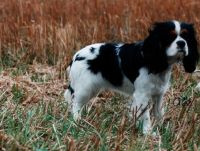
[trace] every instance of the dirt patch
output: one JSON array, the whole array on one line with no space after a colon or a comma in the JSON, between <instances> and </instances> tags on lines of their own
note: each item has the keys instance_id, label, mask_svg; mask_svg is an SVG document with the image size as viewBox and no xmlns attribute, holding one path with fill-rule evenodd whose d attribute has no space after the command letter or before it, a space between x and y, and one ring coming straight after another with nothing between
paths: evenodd
<instances>
[{"instance_id":1,"label":"dirt patch","mask_svg":"<svg viewBox=\"0 0 200 151\"><path fill-rule=\"evenodd\" d=\"M59 78L59 74L58 67L38 64L34 63L36 64L30 65L28 66L26 71L22 74L14 75L12 75L17 73L15 72L20 72L18 68L10 68L3 71L0 75L0 89L2 92L0 97L2 97L6 94L7 100L11 100L14 96L17 93L21 93L20 102L24 105L31 103L35 103L41 100L47 101L48 100L55 100L63 93L64 89L64 87L66 83L64 78L62 79Z\"/></svg>"}]
</instances>

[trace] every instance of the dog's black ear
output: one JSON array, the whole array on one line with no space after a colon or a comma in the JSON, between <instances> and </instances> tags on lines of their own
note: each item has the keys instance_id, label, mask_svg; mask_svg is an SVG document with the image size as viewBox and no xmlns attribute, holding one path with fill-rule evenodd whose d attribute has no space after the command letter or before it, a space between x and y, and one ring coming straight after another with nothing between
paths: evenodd
<instances>
[{"instance_id":1,"label":"dog's black ear","mask_svg":"<svg viewBox=\"0 0 200 151\"><path fill-rule=\"evenodd\" d=\"M197 44L195 44L197 42L194 42L194 44L193 46L189 48L188 56L186 56L183 60L183 65L186 72L191 73L195 71L197 63L198 63L199 58L199 54L197 48Z\"/></svg>"},{"instance_id":2,"label":"dog's black ear","mask_svg":"<svg viewBox=\"0 0 200 151\"><path fill-rule=\"evenodd\" d=\"M159 31L162 30L163 27L165 27L166 23L162 22L156 22L150 26L148 30L149 34L151 34Z\"/></svg>"},{"instance_id":3,"label":"dog's black ear","mask_svg":"<svg viewBox=\"0 0 200 151\"><path fill-rule=\"evenodd\" d=\"M158 22L156 22L151 25L150 26L148 30L150 34L153 30L154 32L156 28L160 23Z\"/></svg>"},{"instance_id":4,"label":"dog's black ear","mask_svg":"<svg viewBox=\"0 0 200 151\"><path fill-rule=\"evenodd\" d=\"M183 60L183 65L186 72L191 73L195 71L196 67L197 64L199 59L198 46L196 38L194 29L192 24L190 24L189 27L189 32L190 34L188 39L187 40L189 51L188 49L188 54Z\"/></svg>"},{"instance_id":5,"label":"dog's black ear","mask_svg":"<svg viewBox=\"0 0 200 151\"><path fill-rule=\"evenodd\" d=\"M154 73L158 73L164 71L166 68L167 70L168 65L166 56L165 51L163 47L161 42L160 33L162 29L163 24L161 23L156 23L152 25L149 30L149 36L144 40L143 49L143 54L145 62L145 64L149 70L150 72Z\"/></svg>"}]
</instances>

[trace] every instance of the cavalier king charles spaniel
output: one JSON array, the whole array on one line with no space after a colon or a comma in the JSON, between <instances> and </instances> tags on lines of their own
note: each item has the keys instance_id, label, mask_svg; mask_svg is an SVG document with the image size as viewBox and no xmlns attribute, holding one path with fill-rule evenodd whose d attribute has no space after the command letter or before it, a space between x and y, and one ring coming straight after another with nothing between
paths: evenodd
<instances>
[{"instance_id":1,"label":"cavalier king charles spaniel","mask_svg":"<svg viewBox=\"0 0 200 151\"><path fill-rule=\"evenodd\" d=\"M86 46L77 52L73 57L72 61L67 69L69 78L69 86L63 95L68 103L75 120L80 118L80 110L89 100L97 95L99 91L107 89L113 90L132 97L132 101L130 107L131 111L137 111L136 115L143 124L143 133L146 134L151 130L151 125L150 114L148 106L150 99L153 104L152 112L156 119L160 119L163 114L162 103L162 99L168 88L173 64L181 61L186 72L191 73L195 70L199 57L197 47L197 42L193 25L187 23L176 21L172 21L155 23L149 31L149 35L144 40L133 43L98 43Z\"/></svg>"}]
</instances>

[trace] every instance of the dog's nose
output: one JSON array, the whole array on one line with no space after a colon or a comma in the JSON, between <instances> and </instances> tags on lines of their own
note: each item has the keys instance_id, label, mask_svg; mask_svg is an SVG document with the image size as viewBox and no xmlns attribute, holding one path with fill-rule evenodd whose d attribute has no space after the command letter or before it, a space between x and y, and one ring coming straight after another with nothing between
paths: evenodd
<instances>
[{"instance_id":1,"label":"dog's nose","mask_svg":"<svg viewBox=\"0 0 200 151\"><path fill-rule=\"evenodd\" d=\"M186 41L181 40L176 42L179 48L182 49L184 48L186 43L184 42Z\"/></svg>"}]
</instances>

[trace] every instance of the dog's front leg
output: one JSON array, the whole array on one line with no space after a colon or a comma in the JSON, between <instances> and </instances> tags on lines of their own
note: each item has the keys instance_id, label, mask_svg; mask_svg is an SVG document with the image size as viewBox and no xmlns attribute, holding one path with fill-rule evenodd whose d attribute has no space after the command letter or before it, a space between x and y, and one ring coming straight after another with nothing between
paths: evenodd
<instances>
[{"instance_id":1,"label":"dog's front leg","mask_svg":"<svg viewBox=\"0 0 200 151\"><path fill-rule=\"evenodd\" d=\"M141 92L134 92L133 97L133 101L131 106L131 110L134 116L134 114L135 114L138 120L142 122L143 126L143 134L147 134L151 132L151 124L149 108L148 103L149 105L149 97L148 95Z\"/></svg>"},{"instance_id":2,"label":"dog's front leg","mask_svg":"<svg viewBox=\"0 0 200 151\"><path fill-rule=\"evenodd\" d=\"M158 95L153 95L152 97L153 105L154 103L153 108L153 114L156 119L156 120L160 120L163 116L164 112L164 110L162 106L163 100L163 94L156 94Z\"/></svg>"}]
</instances>

